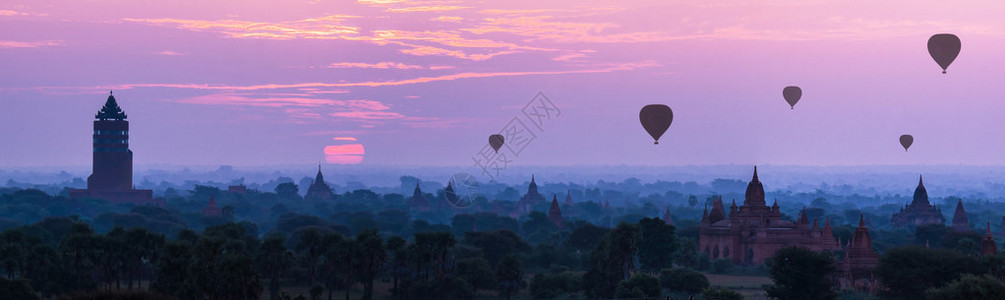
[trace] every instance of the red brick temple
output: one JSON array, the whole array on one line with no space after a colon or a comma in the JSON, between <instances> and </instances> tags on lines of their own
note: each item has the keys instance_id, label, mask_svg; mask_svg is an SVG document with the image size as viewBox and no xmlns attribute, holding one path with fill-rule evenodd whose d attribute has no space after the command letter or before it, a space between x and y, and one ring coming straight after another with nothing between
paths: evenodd
<instances>
[{"instance_id":1,"label":"red brick temple","mask_svg":"<svg viewBox=\"0 0 1005 300\"><path fill-rule=\"evenodd\" d=\"M844 289L853 289L866 292L874 292L878 287L878 283L873 271L879 261L879 255L872 249L871 238L862 216L860 214L860 221L851 240L845 249L845 255L843 260L838 264L839 280L840 287Z\"/></svg>"},{"instance_id":2,"label":"red brick temple","mask_svg":"<svg viewBox=\"0 0 1005 300\"><path fill-rule=\"evenodd\" d=\"M755 167L753 177L747 188L743 205L738 207L733 203L730 208L730 213L726 217L721 198L716 199L711 213L703 213L699 236L699 250L709 255L712 259L725 258L730 259L736 264L750 265L763 263L765 259L774 255L779 249L789 246L799 246L818 251L833 251L841 249L831 231L829 220L825 222L824 229L819 228L815 219L811 228L804 210L796 223L782 219L777 202L771 207L766 206L764 191Z\"/></svg>"}]
</instances>

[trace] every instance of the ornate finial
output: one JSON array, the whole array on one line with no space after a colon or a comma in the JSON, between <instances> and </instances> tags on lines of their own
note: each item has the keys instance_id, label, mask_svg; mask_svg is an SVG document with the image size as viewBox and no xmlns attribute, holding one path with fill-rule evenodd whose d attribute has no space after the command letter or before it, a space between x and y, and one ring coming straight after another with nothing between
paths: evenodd
<instances>
[{"instance_id":1,"label":"ornate finial","mask_svg":"<svg viewBox=\"0 0 1005 300\"><path fill-rule=\"evenodd\" d=\"M110 119L120 121L124 120L128 117L126 115L118 105L110 89L110 94L106 101L106 102L96 115L95 118L102 121Z\"/></svg>"},{"instance_id":2,"label":"ornate finial","mask_svg":"<svg viewBox=\"0 0 1005 300\"><path fill-rule=\"evenodd\" d=\"M860 218L859 227L864 227L864 216L861 212L860 214Z\"/></svg>"},{"instance_id":3,"label":"ornate finial","mask_svg":"<svg viewBox=\"0 0 1005 300\"><path fill-rule=\"evenodd\" d=\"M758 181L757 168L756 164L754 167L754 170L753 177L752 181Z\"/></svg>"},{"instance_id":4,"label":"ornate finial","mask_svg":"<svg viewBox=\"0 0 1005 300\"><path fill-rule=\"evenodd\" d=\"M923 176L921 175L919 175L919 186L923 186Z\"/></svg>"}]
</instances>

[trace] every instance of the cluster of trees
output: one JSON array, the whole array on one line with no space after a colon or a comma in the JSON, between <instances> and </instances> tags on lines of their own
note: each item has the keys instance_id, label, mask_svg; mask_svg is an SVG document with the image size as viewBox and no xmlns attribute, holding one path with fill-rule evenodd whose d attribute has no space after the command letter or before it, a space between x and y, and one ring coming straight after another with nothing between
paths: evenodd
<instances>
[{"instance_id":1,"label":"cluster of trees","mask_svg":"<svg viewBox=\"0 0 1005 300\"><path fill-rule=\"evenodd\" d=\"M0 234L0 290L29 299L46 298L83 291L148 291L156 295L188 299L257 299L267 293L270 299L286 299L290 287L308 287L311 299L357 298L374 299L379 292L395 299L471 299L480 292L492 291L508 299L526 289L535 299L548 299L566 295L585 295L589 297L655 297L666 293L715 295L730 293L709 287L708 281L700 272L684 267L695 260L693 251L682 251L681 239L674 234L674 227L654 218L645 218L636 223L623 223L612 230L581 221L557 225L548 221L519 227L544 227L553 242L531 245L517 233L507 228L456 233L454 228L427 226L405 238L372 228L353 233L315 217L287 214L275 229L262 235L255 223L239 222L207 227L200 232L184 228L170 238L142 227L115 227L101 234L79 218L48 218L33 224L9 228ZM484 218L511 227L510 220ZM383 291L375 286L382 281L390 283ZM464 216L457 223L464 224Z\"/></svg>"}]
</instances>

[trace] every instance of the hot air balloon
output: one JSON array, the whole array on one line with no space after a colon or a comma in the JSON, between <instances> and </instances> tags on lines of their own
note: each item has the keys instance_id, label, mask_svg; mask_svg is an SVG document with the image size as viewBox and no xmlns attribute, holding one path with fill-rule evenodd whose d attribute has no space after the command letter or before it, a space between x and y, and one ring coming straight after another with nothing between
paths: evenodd
<instances>
[{"instance_id":1,"label":"hot air balloon","mask_svg":"<svg viewBox=\"0 0 1005 300\"><path fill-rule=\"evenodd\" d=\"M788 86L783 89L783 96L786 101L791 107L791 109L794 109L794 105L800 100L802 93L801 89L797 86Z\"/></svg>"},{"instance_id":2,"label":"hot air balloon","mask_svg":"<svg viewBox=\"0 0 1005 300\"><path fill-rule=\"evenodd\" d=\"M658 144L659 139L667 130L670 126L673 120L673 112L667 105L659 104L651 104L643 107L639 114L640 121L645 130L654 138L654 144Z\"/></svg>"},{"instance_id":3,"label":"hot air balloon","mask_svg":"<svg viewBox=\"0 0 1005 300\"><path fill-rule=\"evenodd\" d=\"M498 134L494 134L489 136L489 143L492 148L497 152L501 147L504 143L504 138L502 135Z\"/></svg>"},{"instance_id":4,"label":"hot air balloon","mask_svg":"<svg viewBox=\"0 0 1005 300\"><path fill-rule=\"evenodd\" d=\"M909 147L913 144L914 139L912 135L904 134L906 135L901 135L899 139L901 144L905 150L905 152L907 151Z\"/></svg>"},{"instance_id":5,"label":"hot air balloon","mask_svg":"<svg viewBox=\"0 0 1005 300\"><path fill-rule=\"evenodd\" d=\"M961 48L961 41L956 35L943 33L945 34L934 34L928 41L927 47L931 56L943 70L942 74L946 74L946 70L952 62L956 59L960 52Z\"/></svg>"}]
</instances>

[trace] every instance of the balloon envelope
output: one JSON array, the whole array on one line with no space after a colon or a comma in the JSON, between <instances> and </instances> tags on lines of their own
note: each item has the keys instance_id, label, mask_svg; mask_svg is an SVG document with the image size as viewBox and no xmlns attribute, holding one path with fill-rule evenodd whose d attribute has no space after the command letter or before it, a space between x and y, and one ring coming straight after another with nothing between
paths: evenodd
<instances>
[{"instance_id":1,"label":"balloon envelope","mask_svg":"<svg viewBox=\"0 0 1005 300\"><path fill-rule=\"evenodd\" d=\"M797 86L788 86L783 89L783 96L786 101L790 105L793 110L795 105L800 99L802 94L801 88Z\"/></svg>"},{"instance_id":2,"label":"balloon envelope","mask_svg":"<svg viewBox=\"0 0 1005 300\"><path fill-rule=\"evenodd\" d=\"M947 69L952 62L956 59L960 52L961 48L961 41L956 35L950 34L934 34L928 41L927 47L931 56L943 70L943 74L945 74Z\"/></svg>"},{"instance_id":3,"label":"balloon envelope","mask_svg":"<svg viewBox=\"0 0 1005 300\"><path fill-rule=\"evenodd\" d=\"M659 104L650 104L652 105L647 105L642 108L639 115L640 121L645 130L654 138L654 144L658 144L659 138L665 133L672 123L673 117L673 112L667 105Z\"/></svg>"},{"instance_id":4,"label":"balloon envelope","mask_svg":"<svg viewBox=\"0 0 1005 300\"><path fill-rule=\"evenodd\" d=\"M489 143L492 148L497 152L501 147L504 143L504 138L502 135L498 134L494 134L489 136Z\"/></svg>"},{"instance_id":5,"label":"balloon envelope","mask_svg":"<svg viewBox=\"0 0 1005 300\"><path fill-rule=\"evenodd\" d=\"M900 136L900 143L904 148L906 152L913 143L914 139L912 135L908 135L907 134Z\"/></svg>"}]
</instances>

